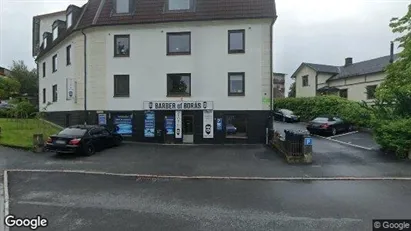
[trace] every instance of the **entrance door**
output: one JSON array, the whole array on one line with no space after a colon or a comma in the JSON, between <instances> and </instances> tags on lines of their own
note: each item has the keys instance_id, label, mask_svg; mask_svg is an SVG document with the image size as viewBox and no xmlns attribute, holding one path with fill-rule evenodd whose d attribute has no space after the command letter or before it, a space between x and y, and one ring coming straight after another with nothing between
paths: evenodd
<instances>
[{"instance_id":1,"label":"entrance door","mask_svg":"<svg viewBox=\"0 0 411 231\"><path fill-rule=\"evenodd\" d=\"M183 118L182 122L183 130L183 143L193 143L194 141L194 116L192 115L184 115Z\"/></svg>"}]
</instances>

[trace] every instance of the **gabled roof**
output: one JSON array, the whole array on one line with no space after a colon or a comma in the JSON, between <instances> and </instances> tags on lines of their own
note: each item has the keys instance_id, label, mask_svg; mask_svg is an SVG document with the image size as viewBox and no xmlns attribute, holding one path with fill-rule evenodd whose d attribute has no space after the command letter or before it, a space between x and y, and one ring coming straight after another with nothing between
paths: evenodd
<instances>
[{"instance_id":1,"label":"gabled roof","mask_svg":"<svg viewBox=\"0 0 411 231\"><path fill-rule=\"evenodd\" d=\"M316 71L318 72L325 73L339 73L339 67L335 66L319 64L307 63L302 63L310 67Z\"/></svg>"},{"instance_id":2,"label":"gabled roof","mask_svg":"<svg viewBox=\"0 0 411 231\"><path fill-rule=\"evenodd\" d=\"M75 28L60 35L58 39L51 44L47 46L45 50L41 51L37 58L38 59L60 42L72 32L86 28L97 26L132 24L162 23L171 22L198 21L213 20L248 19L257 19L264 18L276 20L276 16L275 0L196 0L194 10L186 11L165 11L167 0L137 0L135 5L134 13L129 15L113 15L113 0L90 0L82 8L82 13L73 25L77 25Z\"/></svg>"},{"instance_id":3,"label":"gabled roof","mask_svg":"<svg viewBox=\"0 0 411 231\"><path fill-rule=\"evenodd\" d=\"M355 63L347 66L338 66L318 64L308 63L302 63L297 70L293 73L292 77L295 77L296 73L304 66L307 66L320 73L328 73L335 74L326 81L332 80L341 79L350 77L376 73L384 71L385 67L389 65L390 61L390 55L385 56L373 59ZM399 57L398 53L394 55L394 60L397 60Z\"/></svg>"},{"instance_id":4,"label":"gabled roof","mask_svg":"<svg viewBox=\"0 0 411 231\"><path fill-rule=\"evenodd\" d=\"M356 63L354 63L351 65L344 67L341 68L339 73L328 80L332 80L344 78L355 76L381 72L390 64L390 55L386 56L385 56L369 60ZM394 58L394 60L398 59L399 55L395 53Z\"/></svg>"}]
</instances>

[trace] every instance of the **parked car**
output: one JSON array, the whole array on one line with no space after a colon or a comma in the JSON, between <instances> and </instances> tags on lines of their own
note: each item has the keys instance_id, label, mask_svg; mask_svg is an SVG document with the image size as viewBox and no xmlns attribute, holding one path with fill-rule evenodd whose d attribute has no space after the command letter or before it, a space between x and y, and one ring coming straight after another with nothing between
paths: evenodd
<instances>
[{"instance_id":1,"label":"parked car","mask_svg":"<svg viewBox=\"0 0 411 231\"><path fill-rule=\"evenodd\" d=\"M226 133L229 134L235 134L237 132L237 128L233 125L231 124L227 124L226 129Z\"/></svg>"},{"instance_id":2,"label":"parked car","mask_svg":"<svg viewBox=\"0 0 411 231\"><path fill-rule=\"evenodd\" d=\"M307 130L312 134L324 134L335 135L339 132L346 132L351 131L353 130L353 126L345 121L338 117L332 116L321 116L317 117L308 123L307 127Z\"/></svg>"},{"instance_id":3,"label":"parked car","mask_svg":"<svg viewBox=\"0 0 411 231\"><path fill-rule=\"evenodd\" d=\"M274 119L278 121L289 122L298 122L300 121L300 117L294 114L294 112L290 110L286 109L278 109L274 111Z\"/></svg>"},{"instance_id":4,"label":"parked car","mask_svg":"<svg viewBox=\"0 0 411 231\"><path fill-rule=\"evenodd\" d=\"M47 140L46 145L46 149L58 153L84 154L89 156L95 154L96 151L99 151L109 147L118 146L122 143L123 137L119 134L115 132L111 132L104 127L96 125L74 125L76 126L71 126L64 129L55 135L50 136Z\"/></svg>"}]
</instances>

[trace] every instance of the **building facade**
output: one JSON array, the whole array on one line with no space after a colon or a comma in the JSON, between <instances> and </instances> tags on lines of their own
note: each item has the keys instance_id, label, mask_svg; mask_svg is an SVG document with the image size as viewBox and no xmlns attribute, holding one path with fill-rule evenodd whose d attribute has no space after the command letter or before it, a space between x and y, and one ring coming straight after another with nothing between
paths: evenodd
<instances>
[{"instance_id":1,"label":"building facade","mask_svg":"<svg viewBox=\"0 0 411 231\"><path fill-rule=\"evenodd\" d=\"M285 98L285 78L286 74L280 73L273 73L273 99Z\"/></svg>"},{"instance_id":2,"label":"building facade","mask_svg":"<svg viewBox=\"0 0 411 231\"><path fill-rule=\"evenodd\" d=\"M384 71L387 66L398 58L398 55L393 54L393 46L391 46L391 53L390 55L377 58L360 62L354 63L352 58L346 58L344 66L337 66L308 63L302 63L294 73L292 77L296 82L296 97L311 97L321 95L338 95L341 97L360 102L372 103L375 98L375 92L377 88L384 80L386 76Z\"/></svg>"},{"instance_id":3,"label":"building facade","mask_svg":"<svg viewBox=\"0 0 411 231\"><path fill-rule=\"evenodd\" d=\"M261 100L273 94L271 82L272 64L272 27L276 17L274 0L253 2L242 0L207 1L203 0L144 0L138 1L90 0L82 7L70 5L65 12L65 22L60 18L53 21L49 31L43 32L36 57L39 73L39 83L40 107L47 111L48 119L63 126L82 123L99 124L115 129L129 140L148 142L187 143L265 143L265 128L271 105ZM41 26L43 20L50 22L47 16L35 16ZM37 37L42 32L34 30Z\"/></svg>"}]
</instances>

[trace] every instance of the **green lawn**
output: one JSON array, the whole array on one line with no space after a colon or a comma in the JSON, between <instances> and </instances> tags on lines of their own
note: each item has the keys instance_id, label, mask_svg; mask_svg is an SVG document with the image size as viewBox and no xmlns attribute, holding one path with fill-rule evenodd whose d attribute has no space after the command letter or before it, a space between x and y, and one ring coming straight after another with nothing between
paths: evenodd
<instances>
[{"instance_id":1,"label":"green lawn","mask_svg":"<svg viewBox=\"0 0 411 231\"><path fill-rule=\"evenodd\" d=\"M54 134L61 130L45 122L35 119L8 119L0 118L0 125L1 129L0 140L0 144L17 146L27 148L33 147L33 134L39 133L43 134L45 141L48 136Z\"/></svg>"}]
</instances>

